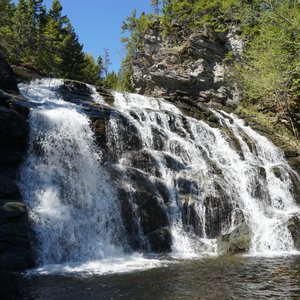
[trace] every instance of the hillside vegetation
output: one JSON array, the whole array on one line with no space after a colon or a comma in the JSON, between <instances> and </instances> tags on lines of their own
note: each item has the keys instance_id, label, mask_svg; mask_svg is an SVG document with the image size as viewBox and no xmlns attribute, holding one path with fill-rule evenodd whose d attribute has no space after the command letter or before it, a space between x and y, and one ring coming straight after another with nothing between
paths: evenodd
<instances>
[{"instance_id":1,"label":"hillside vegetation","mask_svg":"<svg viewBox=\"0 0 300 300\"><path fill-rule=\"evenodd\" d=\"M187 37L193 32L200 30L219 32L226 32L232 30L238 33L244 44L242 56L238 59L229 51L224 62L228 68L227 81L234 81L242 92L242 101L237 109L245 115L251 116L259 122L262 113L266 119L265 124L269 125L270 130L279 130L297 138L299 137L300 121L300 78L299 74L300 62L300 6L299 1L293 0L243 0L152 0L153 13L147 15L143 13L138 18L135 11L123 24L123 30L130 32L130 37L123 38L128 50L128 55L124 63L130 72L130 60L143 51L143 38L150 28L159 31L165 41L178 46L183 45Z\"/></svg>"}]
</instances>

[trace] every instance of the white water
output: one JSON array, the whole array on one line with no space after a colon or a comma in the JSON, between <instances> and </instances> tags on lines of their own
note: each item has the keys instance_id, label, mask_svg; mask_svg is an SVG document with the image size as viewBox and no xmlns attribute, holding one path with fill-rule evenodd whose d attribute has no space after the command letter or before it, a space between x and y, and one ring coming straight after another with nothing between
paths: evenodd
<instances>
[{"instance_id":1,"label":"white water","mask_svg":"<svg viewBox=\"0 0 300 300\"><path fill-rule=\"evenodd\" d=\"M214 112L224 127L230 130L241 146L242 157L233 146L231 140L219 130L205 123L183 115L176 107L166 101L132 94L114 93L115 101L114 106L135 129L144 151L155 162L156 174L141 169L154 185L158 180L166 186L168 195L167 201L160 196L156 200L167 210L172 238L172 256L179 258L192 258L217 254L216 234L225 234L231 231L240 223L239 216L241 211L252 232L251 255L269 255L295 252L294 244L287 226L290 217L299 213L299 208L295 203L291 192L292 184L290 176L292 171L277 148L234 116L218 112ZM160 266L164 261L126 254L131 249L128 245L117 194L108 174L102 166L101 154L96 147L88 118L77 105L60 100L57 89L63 82L59 80L43 80L20 86L21 91L35 103L41 104L40 108L32 110L30 116L30 146L27 159L22 169L21 186L38 239L38 273L99 273L124 272ZM132 164L128 152L123 151L124 133L119 126L118 120L111 117L106 130L108 138L118 143L118 168L124 172L123 187L129 195L128 199L142 248L149 250L148 240L143 228L139 208L134 198L135 189L126 176L126 171ZM182 204L186 198L192 206L200 223L196 233L191 224L184 224L182 217ZM90 87L93 101L100 105L105 101ZM182 167L176 170L168 165L169 157ZM275 177L274 166L280 170L281 178ZM226 209L232 210L231 216L226 216ZM248 140L254 145L254 151L250 149ZM262 169L266 173L265 178L260 173ZM189 187L183 186L182 182L187 182ZM221 208L215 206L216 200Z\"/></svg>"},{"instance_id":2,"label":"white water","mask_svg":"<svg viewBox=\"0 0 300 300\"><path fill-rule=\"evenodd\" d=\"M39 267L36 271L43 274L51 272L60 273L68 272L95 273L103 274L114 272L125 272L134 269L145 269L154 267L158 265L158 261L145 259L140 256L129 256L126 252L128 248L116 195L109 176L101 165L101 155L96 148L93 135L88 117L75 105L66 102L59 98L56 91L62 82L58 80L43 80L34 82L30 85L20 85L23 94L38 103L43 103L42 109L33 109L30 114L30 135L28 157L23 166L21 174L21 189L25 200L29 207L31 220L38 239L37 255Z\"/></svg>"},{"instance_id":3,"label":"white water","mask_svg":"<svg viewBox=\"0 0 300 300\"><path fill-rule=\"evenodd\" d=\"M233 230L239 221L236 216L238 209L242 211L246 222L250 227L253 235L250 249L250 253L257 255L278 254L291 253L295 251L294 243L287 225L291 217L300 213L291 192L292 186L290 175L293 171L288 165L282 154L272 143L249 127L244 125L243 121L231 115L229 120L220 113L214 112L224 126L229 128L241 146L243 157L232 147L227 137L223 135L219 129L212 128L203 122L192 118L184 117L176 107L159 100L138 95L115 93L115 105L137 129L142 140L144 149L155 158L160 169L161 177L168 188L170 200L169 211L173 241L172 252L175 257L195 257L207 252L211 254L216 252L216 240L207 238L206 223L209 215L214 214L213 210L204 206L203 200L207 196L214 197L219 193L213 185L216 180L226 191L232 205L237 208L237 212L233 211L232 220L223 226L220 232L224 234ZM195 209L202 223L202 238L197 237L184 226L181 217L181 206L182 196L178 193L177 178L184 178L191 181L195 180L198 184L198 192L194 199L189 194L189 202L195 202ZM185 166L184 170L175 172L168 169L164 156L167 153ZM160 132L164 138L163 146L159 152L156 148L153 128ZM252 153L239 132L240 131L256 146L256 153ZM216 176L208 162L212 163L222 171L223 178ZM281 175L281 179L274 175L273 167L279 168ZM259 173L261 169L265 170L266 176L265 181ZM121 164L130 165L130 162L123 158ZM254 196L257 189L261 190L261 196ZM169 122L173 122L172 129Z\"/></svg>"},{"instance_id":4,"label":"white water","mask_svg":"<svg viewBox=\"0 0 300 300\"><path fill-rule=\"evenodd\" d=\"M260 135L249 127L244 125L243 121L237 118L233 115L229 115L224 112L220 113L214 112L227 127L231 129L241 144L246 164L240 164L240 171L246 180L242 185L236 185L239 189L243 190L244 194L241 198L243 205L243 209L248 219L253 232L252 245L251 243L250 254L271 254L290 253L295 251L293 240L287 226L289 220L292 216L300 213L299 207L296 204L291 192L292 184L290 176L294 171L289 167L280 150L275 147L268 139ZM253 188L253 177L258 176L253 167L259 167L264 169L266 174L265 199L260 199L256 197L252 197L250 193ZM242 134L246 135L255 147L255 152L251 151L249 147L242 137ZM276 177L273 170L275 167L279 170L282 178Z\"/></svg>"}]
</instances>

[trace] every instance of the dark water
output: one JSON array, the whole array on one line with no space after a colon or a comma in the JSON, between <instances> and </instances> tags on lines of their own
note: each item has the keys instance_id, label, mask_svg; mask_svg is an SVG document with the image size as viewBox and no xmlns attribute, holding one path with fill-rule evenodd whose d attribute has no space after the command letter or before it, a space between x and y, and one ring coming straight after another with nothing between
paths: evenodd
<instances>
[{"instance_id":1,"label":"dark water","mask_svg":"<svg viewBox=\"0 0 300 300\"><path fill-rule=\"evenodd\" d=\"M1 274L0 292L0 299L39 299L67 300L106 299L152 299L156 300L165 299L263 299L300 299L300 256L295 256L270 258L236 257L223 257L200 260L181 261L177 263L172 263L167 267L138 272L100 276L92 276L84 278L67 276L47 275L27 278L19 274Z\"/></svg>"}]
</instances>

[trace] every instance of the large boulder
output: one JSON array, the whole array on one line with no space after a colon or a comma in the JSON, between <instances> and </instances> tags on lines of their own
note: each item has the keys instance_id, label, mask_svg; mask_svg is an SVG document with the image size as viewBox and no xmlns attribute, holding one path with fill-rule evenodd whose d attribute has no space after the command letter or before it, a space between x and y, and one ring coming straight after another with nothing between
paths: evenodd
<instances>
[{"instance_id":1,"label":"large boulder","mask_svg":"<svg viewBox=\"0 0 300 300\"><path fill-rule=\"evenodd\" d=\"M17 93L19 92L17 85L17 81L14 73L12 69L3 56L0 53L0 89Z\"/></svg>"},{"instance_id":2,"label":"large boulder","mask_svg":"<svg viewBox=\"0 0 300 300\"><path fill-rule=\"evenodd\" d=\"M232 254L237 253L241 253L246 252L249 250L251 241L252 233L251 228L245 223L243 223L235 228L233 231L227 234L220 236L217 238L218 246L218 252L223 254L230 253Z\"/></svg>"}]
</instances>

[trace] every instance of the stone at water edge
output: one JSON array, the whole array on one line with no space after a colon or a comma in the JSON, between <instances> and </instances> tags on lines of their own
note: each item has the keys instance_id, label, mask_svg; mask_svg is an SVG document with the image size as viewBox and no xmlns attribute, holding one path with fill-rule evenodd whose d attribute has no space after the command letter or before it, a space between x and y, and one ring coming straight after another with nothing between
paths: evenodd
<instances>
[{"instance_id":1,"label":"stone at water edge","mask_svg":"<svg viewBox=\"0 0 300 300\"><path fill-rule=\"evenodd\" d=\"M288 228L289 229L292 236L293 242L294 240L294 245L297 250L300 250L300 217L297 215L291 218L288 223L289 223Z\"/></svg>"},{"instance_id":2,"label":"stone at water edge","mask_svg":"<svg viewBox=\"0 0 300 300\"><path fill-rule=\"evenodd\" d=\"M237 227L230 233L221 236L217 238L218 248L218 252L224 254L228 253L232 254L236 253L247 252L249 249L251 241L252 233L250 228L245 222Z\"/></svg>"},{"instance_id":3,"label":"stone at water edge","mask_svg":"<svg viewBox=\"0 0 300 300\"><path fill-rule=\"evenodd\" d=\"M151 251L158 253L163 252L163 253L170 252L171 252L171 248L172 238L170 230L166 227L164 228L160 228L152 232L147 235L149 242L151 246Z\"/></svg>"}]
</instances>

